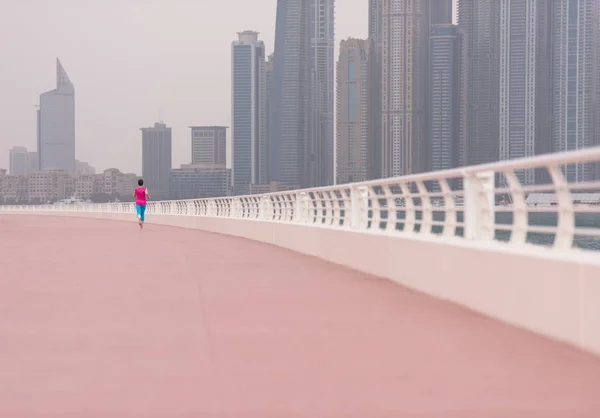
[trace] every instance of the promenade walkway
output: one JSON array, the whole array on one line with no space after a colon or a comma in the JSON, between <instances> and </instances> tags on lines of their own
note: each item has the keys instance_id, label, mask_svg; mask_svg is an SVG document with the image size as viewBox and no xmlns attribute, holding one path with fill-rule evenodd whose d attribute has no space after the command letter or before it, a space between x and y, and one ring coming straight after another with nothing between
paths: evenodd
<instances>
[{"instance_id":1,"label":"promenade walkway","mask_svg":"<svg viewBox=\"0 0 600 418\"><path fill-rule=\"evenodd\" d=\"M135 223L57 217L0 215L0 418L134 418L157 417L279 418L520 417L600 417L600 358L508 326L447 303L410 291L396 284L292 252L248 240L150 224L141 232ZM435 262L435 253L430 260L404 260L398 255L399 268L403 262Z\"/></svg>"}]
</instances>

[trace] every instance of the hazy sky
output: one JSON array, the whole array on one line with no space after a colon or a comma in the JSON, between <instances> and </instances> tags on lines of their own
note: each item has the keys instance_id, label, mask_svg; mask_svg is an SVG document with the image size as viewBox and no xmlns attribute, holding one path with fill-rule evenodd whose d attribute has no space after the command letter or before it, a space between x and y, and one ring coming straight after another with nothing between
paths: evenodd
<instances>
[{"instance_id":1,"label":"hazy sky","mask_svg":"<svg viewBox=\"0 0 600 418\"><path fill-rule=\"evenodd\" d=\"M190 161L189 125L230 125L230 81L231 43L242 30L257 30L269 53L273 51L276 7L277 0L0 0L0 82L1 86L0 103L0 167L8 168L8 151L13 146L25 146L32 150L36 149L36 117L34 105L39 104L39 94L55 88L55 59L60 59L76 89L76 158L88 162L99 170L115 167L125 172L141 173L141 127L150 126L160 118L173 128L173 167ZM336 0L336 44L346 37L365 37L367 33L367 0Z\"/></svg>"}]
</instances>

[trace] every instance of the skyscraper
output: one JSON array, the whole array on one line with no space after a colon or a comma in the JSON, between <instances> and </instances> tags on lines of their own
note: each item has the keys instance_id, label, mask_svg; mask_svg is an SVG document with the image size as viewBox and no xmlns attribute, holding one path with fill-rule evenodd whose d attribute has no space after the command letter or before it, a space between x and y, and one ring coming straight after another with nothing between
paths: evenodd
<instances>
[{"instance_id":1,"label":"skyscraper","mask_svg":"<svg viewBox=\"0 0 600 418\"><path fill-rule=\"evenodd\" d=\"M168 199L169 195L169 171L172 167L172 153L171 128L162 123L155 123L153 127L145 128L141 128L142 134L142 167L144 182L144 186L148 188L151 195L155 200L161 200Z\"/></svg>"},{"instance_id":2,"label":"skyscraper","mask_svg":"<svg viewBox=\"0 0 600 418\"><path fill-rule=\"evenodd\" d=\"M452 0L429 0L429 7L430 25L443 24L452 24Z\"/></svg>"},{"instance_id":3,"label":"skyscraper","mask_svg":"<svg viewBox=\"0 0 600 418\"><path fill-rule=\"evenodd\" d=\"M307 168L306 164L307 148L309 100L309 39L307 22L309 9L307 0L278 0L277 4L275 42L271 126L271 181L278 181L287 186L302 187L308 183L305 173Z\"/></svg>"},{"instance_id":4,"label":"skyscraper","mask_svg":"<svg viewBox=\"0 0 600 418\"><path fill-rule=\"evenodd\" d=\"M431 27L430 48L430 98L429 102L430 126L429 132L430 136L429 146L430 152L430 169L435 171L453 168L464 164L463 150L464 146L461 140L465 133L464 118L461 118L466 108L465 86L462 75L461 54L463 37L457 26L449 24L436 24Z\"/></svg>"},{"instance_id":5,"label":"skyscraper","mask_svg":"<svg viewBox=\"0 0 600 418\"><path fill-rule=\"evenodd\" d=\"M369 0L369 22L368 29L370 46L369 47L369 79L368 83L369 91L369 119L368 126L369 132L368 155L368 179L378 179L382 177L382 151L381 130L382 126L381 101L381 85L382 69L381 64L382 42L381 29L382 31L382 0Z\"/></svg>"},{"instance_id":6,"label":"skyscraper","mask_svg":"<svg viewBox=\"0 0 600 418\"><path fill-rule=\"evenodd\" d=\"M246 31L238 34L238 40L232 43L232 164L233 190L234 194L249 194L250 184L268 184L268 148L267 107L265 61L265 48L263 42L258 40L258 32Z\"/></svg>"},{"instance_id":7,"label":"skyscraper","mask_svg":"<svg viewBox=\"0 0 600 418\"><path fill-rule=\"evenodd\" d=\"M309 153L310 153L308 164L309 168L308 179L308 186L325 186L333 184L334 174L334 99L335 91L334 68L334 0L310 0L309 19L310 71Z\"/></svg>"},{"instance_id":8,"label":"skyscraper","mask_svg":"<svg viewBox=\"0 0 600 418\"><path fill-rule=\"evenodd\" d=\"M39 171L39 156L38 152L28 152L27 155L27 171L30 172L34 172Z\"/></svg>"},{"instance_id":9,"label":"skyscraper","mask_svg":"<svg viewBox=\"0 0 600 418\"><path fill-rule=\"evenodd\" d=\"M500 56L499 77L500 87L499 96L500 100L499 113L499 159L504 160L535 156L536 152L536 140L545 141L549 132L544 127L549 123L547 111L548 93L547 83L543 79L549 77L548 66L547 18L547 0L500 0L500 36L499 40ZM517 174L523 184L534 184L534 169L520 171Z\"/></svg>"},{"instance_id":10,"label":"skyscraper","mask_svg":"<svg viewBox=\"0 0 600 418\"><path fill-rule=\"evenodd\" d=\"M274 164L271 143L271 136L272 138L271 129L272 123L271 119L272 111L273 79L274 63L274 55L273 53L268 56L265 66L265 74L266 96L267 105L266 106L266 122L267 138L268 150L267 179L271 180L271 168Z\"/></svg>"},{"instance_id":11,"label":"skyscraper","mask_svg":"<svg viewBox=\"0 0 600 418\"><path fill-rule=\"evenodd\" d=\"M40 94L40 107L38 121L38 150L40 161L40 169L44 170L52 168L65 170L71 172L75 172L75 126L74 87L59 60L57 58L57 89Z\"/></svg>"},{"instance_id":12,"label":"skyscraper","mask_svg":"<svg viewBox=\"0 0 600 418\"><path fill-rule=\"evenodd\" d=\"M191 126L191 164L195 165L200 164L214 164L226 166L227 162L227 152L226 148L227 144L227 127L221 126Z\"/></svg>"},{"instance_id":13,"label":"skyscraper","mask_svg":"<svg viewBox=\"0 0 600 418\"><path fill-rule=\"evenodd\" d=\"M552 62L553 88L552 127L553 147L555 152L579 149L598 144L599 126L598 94L600 86L598 84L599 32L599 0L552 0ZM578 182L590 180L594 177L593 164L574 164L566 167L566 174L568 182Z\"/></svg>"},{"instance_id":14,"label":"skyscraper","mask_svg":"<svg viewBox=\"0 0 600 418\"><path fill-rule=\"evenodd\" d=\"M368 83L369 71L369 64L368 60L370 44L369 40L349 39L341 42L339 59L337 65L337 80L336 155L336 184L342 184L366 180L368 173L368 156L369 134L368 126L369 118L369 87Z\"/></svg>"},{"instance_id":15,"label":"skyscraper","mask_svg":"<svg viewBox=\"0 0 600 418\"><path fill-rule=\"evenodd\" d=\"M499 119L500 111L499 106L500 76L500 0L460 0L458 4L458 24L466 37L467 57L467 70L469 83L467 91L469 107L467 135L468 164L477 164L495 161L499 160Z\"/></svg>"},{"instance_id":16,"label":"skyscraper","mask_svg":"<svg viewBox=\"0 0 600 418\"><path fill-rule=\"evenodd\" d=\"M428 80L429 0L383 0L381 4L381 67L382 71L381 86L382 143L381 147L382 173L383 177L399 176L423 171L427 164L427 125Z\"/></svg>"},{"instance_id":17,"label":"skyscraper","mask_svg":"<svg viewBox=\"0 0 600 418\"><path fill-rule=\"evenodd\" d=\"M334 81L333 77L334 7L333 0L278 0L277 7L271 124L271 180L278 181L287 186L301 187L332 183L333 178L333 117Z\"/></svg>"},{"instance_id":18,"label":"skyscraper","mask_svg":"<svg viewBox=\"0 0 600 418\"><path fill-rule=\"evenodd\" d=\"M9 152L9 175L15 175L26 174L28 171L28 153L26 147L13 147Z\"/></svg>"}]
</instances>

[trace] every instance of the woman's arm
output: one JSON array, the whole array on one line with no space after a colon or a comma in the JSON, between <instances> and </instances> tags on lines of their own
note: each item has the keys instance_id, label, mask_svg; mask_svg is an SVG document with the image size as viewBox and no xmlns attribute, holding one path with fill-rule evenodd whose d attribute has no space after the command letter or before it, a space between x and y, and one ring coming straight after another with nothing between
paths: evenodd
<instances>
[{"instance_id":1,"label":"woman's arm","mask_svg":"<svg viewBox=\"0 0 600 418\"><path fill-rule=\"evenodd\" d=\"M145 190L145 194L148 199L149 199L151 198L149 194L147 187Z\"/></svg>"},{"instance_id":2,"label":"woman's arm","mask_svg":"<svg viewBox=\"0 0 600 418\"><path fill-rule=\"evenodd\" d=\"M135 198L136 196L135 189L132 193L132 197Z\"/></svg>"}]
</instances>

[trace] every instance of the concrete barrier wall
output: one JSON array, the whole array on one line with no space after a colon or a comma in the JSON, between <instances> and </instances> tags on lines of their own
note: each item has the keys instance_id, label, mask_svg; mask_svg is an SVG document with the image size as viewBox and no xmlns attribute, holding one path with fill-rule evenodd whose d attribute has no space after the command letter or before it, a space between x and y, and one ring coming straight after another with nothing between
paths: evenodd
<instances>
[{"instance_id":1,"label":"concrete barrier wall","mask_svg":"<svg viewBox=\"0 0 600 418\"><path fill-rule=\"evenodd\" d=\"M149 215L151 223L196 229L247 238L279 246L392 280L400 284L436 297L454 302L492 317L549 337L567 342L600 355L600 254L572 251L559 252L532 246L512 246L502 243L473 243L462 239L403 237L295 224L239 219L160 215ZM77 216L90 218L135 221L133 214L100 213L48 212L47 215Z\"/></svg>"}]
</instances>

